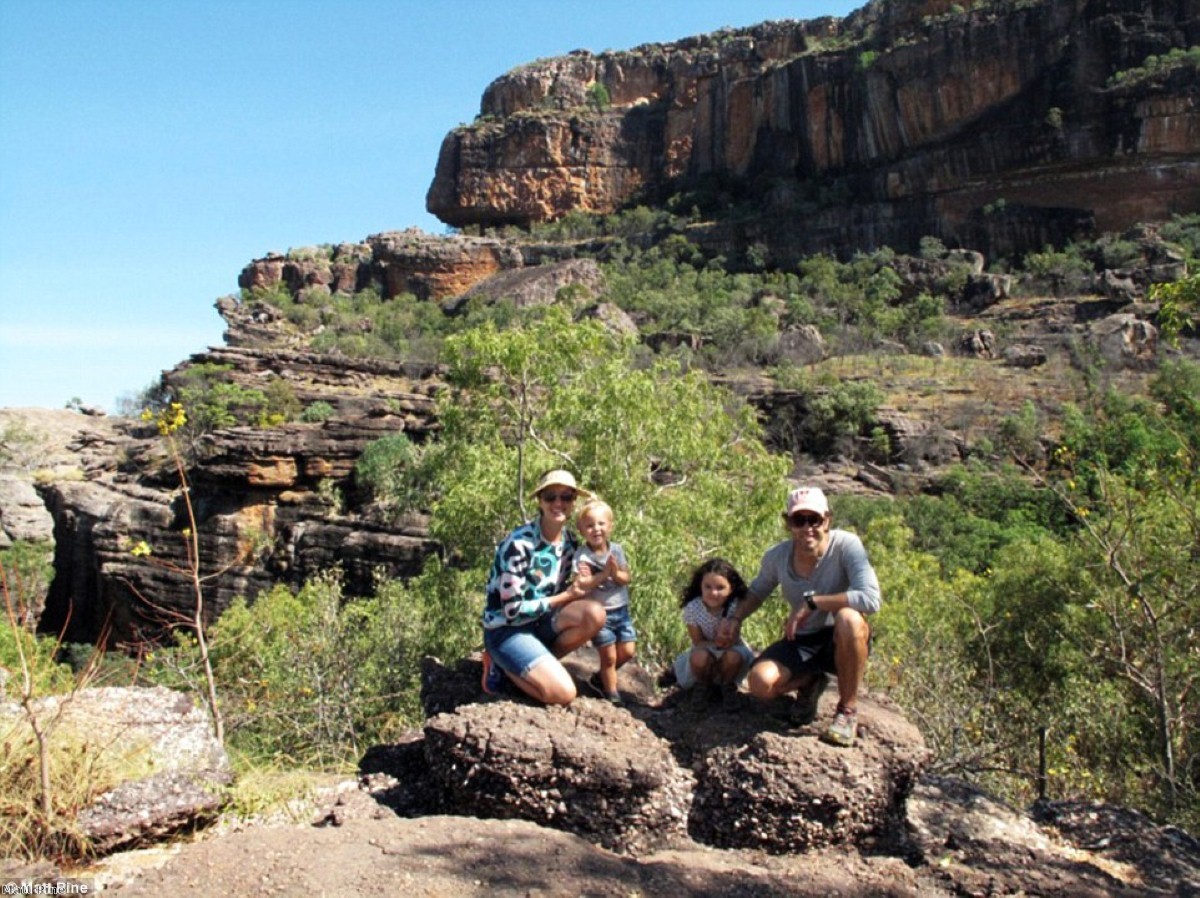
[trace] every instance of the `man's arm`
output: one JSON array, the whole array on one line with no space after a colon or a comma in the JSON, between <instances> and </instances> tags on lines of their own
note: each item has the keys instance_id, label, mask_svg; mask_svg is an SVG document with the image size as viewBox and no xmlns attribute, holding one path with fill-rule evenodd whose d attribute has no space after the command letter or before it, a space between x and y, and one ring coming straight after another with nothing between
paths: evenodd
<instances>
[{"instance_id":1,"label":"man's arm","mask_svg":"<svg viewBox=\"0 0 1200 898\"><path fill-rule=\"evenodd\" d=\"M716 643L718 647L727 648L739 639L742 622L760 606L765 598L748 592L738 603L732 615L723 619L719 622L716 634Z\"/></svg>"}]
</instances>

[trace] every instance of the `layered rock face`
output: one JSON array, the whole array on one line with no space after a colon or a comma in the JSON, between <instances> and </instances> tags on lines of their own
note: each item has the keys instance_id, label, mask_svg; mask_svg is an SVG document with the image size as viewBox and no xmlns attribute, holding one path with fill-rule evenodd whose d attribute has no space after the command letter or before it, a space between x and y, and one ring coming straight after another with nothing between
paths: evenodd
<instances>
[{"instance_id":1,"label":"layered rock face","mask_svg":"<svg viewBox=\"0 0 1200 898\"><path fill-rule=\"evenodd\" d=\"M1200 209L1200 73L1190 65L1113 87L1112 76L1142 66L1148 57L1200 44L1200 4L1193 0L1145 4L1076 1L1065 3L975 3L964 13L943 3L873 3L848 18L773 23L621 52L577 53L524 66L497 79L485 90L480 119L446 136L426 203L429 211L451 225L526 223L555 219L572 210L608 213L630 202L714 184L757 206L753 222L715 228L708 238L720 248L758 244L780 261L822 250L848 251L885 245L910 251L924 234L983 250L990 256L1059 242L1088 230L1122 230L1135 222ZM600 85L610 104L595 100Z\"/></svg>"},{"instance_id":2,"label":"layered rock face","mask_svg":"<svg viewBox=\"0 0 1200 898\"><path fill-rule=\"evenodd\" d=\"M327 293L352 293L369 288L377 289L382 297L389 298L408 293L422 300L437 300L464 295L477 284L497 274L541 266L570 258L570 248L557 245L521 244L498 239L459 236L437 237L415 228L368 236L362 243L342 244L285 255L273 253L249 263L239 275L238 286L245 290L283 286L295 297L311 289ZM241 323L247 327L246 340L240 345L253 345L266 333L274 333L269 321L257 322L268 326L255 330L252 316ZM234 306L221 309L227 319Z\"/></svg>"},{"instance_id":3,"label":"layered rock face","mask_svg":"<svg viewBox=\"0 0 1200 898\"><path fill-rule=\"evenodd\" d=\"M377 575L412 576L433 549L423 517L413 513L397 519L381 516L354 499L354 465L370 443L401 432L415 442L424 441L435 427L434 398L441 382L429 367L376 360L354 360L264 347L213 349L194 357L163 377L171 385L197 365L229 367L225 379L239 387L261 386L272 379L285 380L301 402L328 401L332 415L322 423L292 423L270 428L236 427L208 433L190 447L188 477L192 487L208 618L215 619L237 596L252 598L280 583L298 587L322 571L339 570L349 594L370 594ZM127 421L111 438L107 462L91 467L85 479L59 478L40 487L54 523L55 573L39 628L78 643L107 639L110 646L144 643L193 617L196 599L189 575L184 531L189 525L174 468L154 430ZM153 551L147 558L131 551L142 542Z\"/></svg>"}]
</instances>

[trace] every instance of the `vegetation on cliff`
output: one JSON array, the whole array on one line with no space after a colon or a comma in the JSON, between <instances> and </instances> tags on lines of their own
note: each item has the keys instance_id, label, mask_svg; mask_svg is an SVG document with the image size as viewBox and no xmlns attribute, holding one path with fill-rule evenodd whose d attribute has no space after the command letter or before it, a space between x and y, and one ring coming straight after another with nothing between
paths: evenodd
<instances>
[{"instance_id":1,"label":"vegetation on cliff","mask_svg":"<svg viewBox=\"0 0 1200 898\"><path fill-rule=\"evenodd\" d=\"M786 476L835 455L896 461L878 419L886 360L868 353L883 343L914 349L965 326L947 311L963 274L949 263L916 294L901 289L897 257L883 250L846 260L810 257L791 271L758 270L750 257L733 266L660 229L659 218L636 213L653 231L614 218L587 237L606 274L610 299L638 321L642 342L573 315L592 299L569 287L549 308L479 301L451 311L408 297L255 291L246 301L275 303L292 326L349 355L356 339L381 337L367 352L404 354L419 345L445 365L437 438L421 444L389 437L364 453L352 484L359 498L393 515L420 509L442 548L413 580L381 582L372 596L350 595L333 571L295 591L282 587L244 599L212 626L207 642L230 745L249 763L343 766L417 721L418 659L460 657L477 648L480 593L494 540L521 517L529 483L545 466L566 464L609 501L635 569L635 610L644 664L665 663L684 643L676 601L679 586L697 560L720 552L751 575L763 548L781 537L777 511ZM1099 358L1079 346L1063 382L1041 388L1071 402L1052 406L1035 394L972 433L964 459L931 475L927 488L884 499L839 495L833 501L838 522L863 534L886 589L869 681L899 700L937 752L936 768L978 781L1020 804L1038 795L1105 798L1196 827L1200 669L1193 638L1200 616L1196 546L1199 542L1200 368L1181 357L1134 381L1132 393ZM307 410L280 385L253 394L228 388L220 370L198 367L177 395L197 408L202 428L329 416L331 409ZM1133 241L1108 238L1000 264L1031 292L1074 291L1116 260L1135 263L1141 251ZM771 365L780 381L808 396L799 439L782 453L743 395L714 382L710 372ZM199 660L196 640L185 638L130 663L114 658L107 676L192 687ZM829 335L825 350L807 366L786 363L780 354L780 337L808 324ZM1196 257L1200 224L1193 216L1163 228L1184 255ZM751 620L750 641L762 647L779 629L781 606ZM1195 298L1184 281L1177 300L1185 333ZM925 262L946 262L945 248L927 240Z\"/></svg>"}]
</instances>

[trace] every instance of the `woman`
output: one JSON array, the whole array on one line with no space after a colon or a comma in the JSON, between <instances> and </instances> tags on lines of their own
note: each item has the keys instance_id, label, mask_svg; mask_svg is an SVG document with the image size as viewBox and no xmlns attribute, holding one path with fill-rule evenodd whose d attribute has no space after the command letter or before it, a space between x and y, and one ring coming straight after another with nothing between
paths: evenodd
<instances>
[{"instance_id":1,"label":"woman","mask_svg":"<svg viewBox=\"0 0 1200 898\"><path fill-rule=\"evenodd\" d=\"M490 572L484 614L483 689L492 695L501 688L505 675L525 693L544 704L567 705L577 696L574 680L558 659L592 639L605 622L604 606L575 584L567 585L577 544L574 535L567 529L577 497L592 495L578 486L572 473L557 468L542 475L534 491L539 516L513 530L498 546Z\"/></svg>"}]
</instances>

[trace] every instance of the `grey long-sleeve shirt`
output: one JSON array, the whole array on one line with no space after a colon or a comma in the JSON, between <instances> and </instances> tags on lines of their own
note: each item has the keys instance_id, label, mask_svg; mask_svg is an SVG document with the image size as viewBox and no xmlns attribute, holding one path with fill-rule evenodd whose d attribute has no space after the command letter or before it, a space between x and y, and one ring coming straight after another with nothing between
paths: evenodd
<instances>
[{"instance_id":1,"label":"grey long-sleeve shirt","mask_svg":"<svg viewBox=\"0 0 1200 898\"><path fill-rule=\"evenodd\" d=\"M834 529L829 532L829 546L810 577L801 577L791 568L792 540L777 543L764 554L758 574L749 585L749 594L761 601L766 598L778 587L794 612L802 603L804 593L811 590L819 596L846 593L849 606L864 614L872 614L880 610L881 594L878 580L861 539L848 531ZM833 624L835 613L815 610L806 620L800 632L813 632Z\"/></svg>"}]
</instances>

